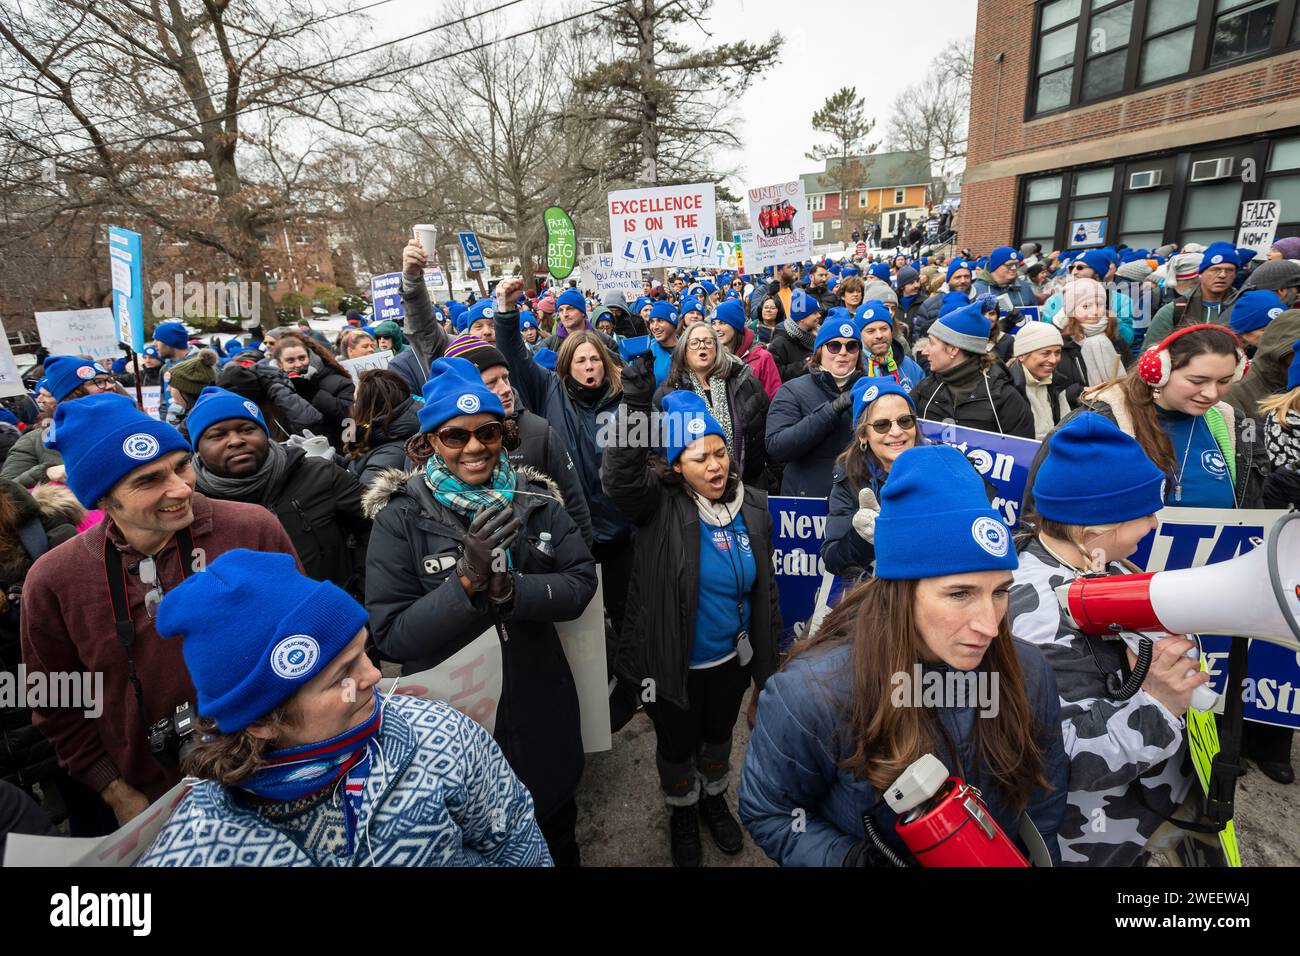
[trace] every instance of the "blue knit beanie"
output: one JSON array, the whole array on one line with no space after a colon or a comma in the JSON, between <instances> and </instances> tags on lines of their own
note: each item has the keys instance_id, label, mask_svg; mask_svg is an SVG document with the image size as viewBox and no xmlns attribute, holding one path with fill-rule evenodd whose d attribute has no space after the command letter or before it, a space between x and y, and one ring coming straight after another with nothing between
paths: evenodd
<instances>
[{"instance_id":1,"label":"blue knit beanie","mask_svg":"<svg viewBox=\"0 0 1300 956\"><path fill-rule=\"evenodd\" d=\"M670 302L664 301L657 301L652 307L650 315L651 321L656 319L668 322L675 327L679 324L679 316L677 310Z\"/></svg>"},{"instance_id":2,"label":"blue knit beanie","mask_svg":"<svg viewBox=\"0 0 1300 956\"><path fill-rule=\"evenodd\" d=\"M668 461L671 465L676 462L687 446L706 435L716 435L725 439L725 432L710 412L703 398L691 391L672 391L662 399L662 409L665 422L664 431L667 440L665 452Z\"/></svg>"},{"instance_id":3,"label":"blue knit beanie","mask_svg":"<svg viewBox=\"0 0 1300 956\"><path fill-rule=\"evenodd\" d=\"M843 278L846 278L854 276L861 276L861 269L855 265L849 265L844 267L841 274Z\"/></svg>"},{"instance_id":4,"label":"blue knit beanie","mask_svg":"<svg viewBox=\"0 0 1300 956\"><path fill-rule=\"evenodd\" d=\"M948 266L946 274L946 281L951 281L955 272L963 269L973 274L973 268L971 263L967 260L958 258L953 260Z\"/></svg>"},{"instance_id":5,"label":"blue knit beanie","mask_svg":"<svg viewBox=\"0 0 1300 956\"><path fill-rule=\"evenodd\" d=\"M875 263L869 267L868 272L873 276L883 282L889 283L891 279L891 272L887 263Z\"/></svg>"},{"instance_id":6,"label":"blue knit beanie","mask_svg":"<svg viewBox=\"0 0 1300 956\"><path fill-rule=\"evenodd\" d=\"M915 403L910 394L891 376L882 377L862 377L852 387L854 422L858 423L862 415L875 401L886 395L896 395L905 399L915 415L916 411Z\"/></svg>"},{"instance_id":7,"label":"blue knit beanie","mask_svg":"<svg viewBox=\"0 0 1300 956\"><path fill-rule=\"evenodd\" d=\"M1104 250L1094 249L1086 252L1075 261L1080 261L1094 271L1099 281L1104 281L1112 263L1110 256Z\"/></svg>"},{"instance_id":8,"label":"blue knit beanie","mask_svg":"<svg viewBox=\"0 0 1300 956\"><path fill-rule=\"evenodd\" d=\"M176 322L165 322L156 326L153 332L153 340L175 349L189 349L189 335L183 324Z\"/></svg>"},{"instance_id":9,"label":"blue knit beanie","mask_svg":"<svg viewBox=\"0 0 1300 956\"><path fill-rule=\"evenodd\" d=\"M492 320L495 315L495 301L491 299L479 299L466 311L462 320L462 331L467 330L477 321L483 319Z\"/></svg>"},{"instance_id":10,"label":"blue knit beanie","mask_svg":"<svg viewBox=\"0 0 1300 956\"><path fill-rule=\"evenodd\" d=\"M225 389L215 386L208 386L202 390L186 418L186 426L189 433L192 447L196 450L203 433L211 426L220 422L235 419L241 419L254 422L269 436L269 430L258 406L253 402Z\"/></svg>"},{"instance_id":11,"label":"blue knit beanie","mask_svg":"<svg viewBox=\"0 0 1300 956\"><path fill-rule=\"evenodd\" d=\"M519 317L520 331L530 328L541 329L535 317L531 312L525 311L521 311Z\"/></svg>"},{"instance_id":12,"label":"blue knit beanie","mask_svg":"<svg viewBox=\"0 0 1300 956\"><path fill-rule=\"evenodd\" d=\"M346 649L369 619L366 610L334 583L312 580L298 572L292 555L235 549L218 556L203 572L193 574L165 595L158 609L157 630L165 638L180 637L188 672L198 693L197 708L201 716L213 720L224 734L243 730L288 700Z\"/></svg>"},{"instance_id":13,"label":"blue knit beanie","mask_svg":"<svg viewBox=\"0 0 1300 956\"><path fill-rule=\"evenodd\" d=\"M993 347L989 339L991 328L989 320L981 310L981 303L977 301L957 310L944 314L930 326L929 337L967 352L983 355Z\"/></svg>"},{"instance_id":14,"label":"blue knit beanie","mask_svg":"<svg viewBox=\"0 0 1300 956\"><path fill-rule=\"evenodd\" d=\"M53 423L45 438L46 445L63 456L69 486L84 507L93 508L128 473L175 451L191 451L188 445L176 429L141 412L129 398L115 393L100 393L74 401L61 403L56 407Z\"/></svg>"},{"instance_id":15,"label":"blue knit beanie","mask_svg":"<svg viewBox=\"0 0 1300 956\"><path fill-rule=\"evenodd\" d=\"M802 289L797 288L792 290L789 317L797 322L823 311L817 298L808 294Z\"/></svg>"},{"instance_id":16,"label":"blue knit beanie","mask_svg":"<svg viewBox=\"0 0 1300 956\"><path fill-rule=\"evenodd\" d=\"M111 364L111 372L115 375L124 374L126 370L126 357L122 357L114 360Z\"/></svg>"},{"instance_id":17,"label":"blue knit beanie","mask_svg":"<svg viewBox=\"0 0 1300 956\"><path fill-rule=\"evenodd\" d=\"M728 299L717 306L711 317L712 321L724 322L735 330L738 336L743 336L746 315L743 306L738 299Z\"/></svg>"},{"instance_id":18,"label":"blue knit beanie","mask_svg":"<svg viewBox=\"0 0 1300 956\"><path fill-rule=\"evenodd\" d=\"M1293 343L1293 359L1289 367L1288 373L1287 386L1288 391L1300 387L1300 340Z\"/></svg>"},{"instance_id":19,"label":"blue knit beanie","mask_svg":"<svg viewBox=\"0 0 1300 956\"><path fill-rule=\"evenodd\" d=\"M161 358L155 346L151 344L146 346L141 354L146 357L161 360Z\"/></svg>"},{"instance_id":20,"label":"blue knit beanie","mask_svg":"<svg viewBox=\"0 0 1300 956\"><path fill-rule=\"evenodd\" d=\"M1232 330L1240 335L1262 329L1286 310L1286 306L1275 291L1263 290L1250 290L1241 294L1236 301L1230 314L1229 323Z\"/></svg>"},{"instance_id":21,"label":"blue knit beanie","mask_svg":"<svg viewBox=\"0 0 1300 956\"><path fill-rule=\"evenodd\" d=\"M1018 557L1011 543L1011 532L986 498L984 482L970 462L958 449L941 443L906 449L895 461L880 497L881 510L875 526L876 577L884 579L915 580L955 574L1017 569Z\"/></svg>"},{"instance_id":22,"label":"blue knit beanie","mask_svg":"<svg viewBox=\"0 0 1300 956\"><path fill-rule=\"evenodd\" d=\"M1148 457L1135 440L1102 415L1087 412L1070 419L1047 438L1047 452L1034 478L1033 493L1036 509L1044 517L1062 524L1080 526L1117 523L1154 514L1163 507L1164 474Z\"/></svg>"},{"instance_id":23,"label":"blue knit beanie","mask_svg":"<svg viewBox=\"0 0 1300 956\"><path fill-rule=\"evenodd\" d=\"M854 315L854 320L859 330L863 330L873 322L884 322L894 329L894 319L885 303L878 300L874 300L863 303L856 311Z\"/></svg>"},{"instance_id":24,"label":"blue knit beanie","mask_svg":"<svg viewBox=\"0 0 1300 956\"><path fill-rule=\"evenodd\" d=\"M839 309L831 309L832 313L842 313L833 316L829 314L822 323L814 342L814 351L821 348L828 342L834 339L841 339L858 340L858 327L848 315L847 310Z\"/></svg>"},{"instance_id":25,"label":"blue knit beanie","mask_svg":"<svg viewBox=\"0 0 1300 956\"><path fill-rule=\"evenodd\" d=\"M971 298L968 293L959 291L947 292L940 301L939 316L941 318L951 313L965 308L971 304Z\"/></svg>"},{"instance_id":26,"label":"blue knit beanie","mask_svg":"<svg viewBox=\"0 0 1300 956\"><path fill-rule=\"evenodd\" d=\"M703 314L703 307L698 299L692 296L683 296L680 301L678 311L680 316L684 316L689 312L694 311Z\"/></svg>"},{"instance_id":27,"label":"blue knit beanie","mask_svg":"<svg viewBox=\"0 0 1300 956\"><path fill-rule=\"evenodd\" d=\"M558 359L558 353L548 348L539 348L533 355L533 360L540 366L551 371L555 370Z\"/></svg>"},{"instance_id":28,"label":"blue knit beanie","mask_svg":"<svg viewBox=\"0 0 1300 956\"><path fill-rule=\"evenodd\" d=\"M55 399L61 401L69 394L81 385L99 375L108 375L109 371L93 361L74 356L59 355L48 358L44 365L44 376L47 389Z\"/></svg>"},{"instance_id":29,"label":"blue knit beanie","mask_svg":"<svg viewBox=\"0 0 1300 956\"><path fill-rule=\"evenodd\" d=\"M1229 265L1239 269L1240 263L1236 249L1231 243L1220 241L1209 244L1203 254L1199 271L1203 273L1211 267L1221 265Z\"/></svg>"},{"instance_id":30,"label":"blue knit beanie","mask_svg":"<svg viewBox=\"0 0 1300 956\"><path fill-rule=\"evenodd\" d=\"M433 361L430 370L430 377L423 388L424 403L417 415L423 432L432 432L449 420L458 416L485 413L505 418L504 408L499 398L483 384L480 372L474 364L463 358L444 358Z\"/></svg>"},{"instance_id":31,"label":"blue knit beanie","mask_svg":"<svg viewBox=\"0 0 1300 956\"><path fill-rule=\"evenodd\" d=\"M991 273L1008 263L1019 265L1022 260L1018 251L1009 245L995 248L989 255L986 269Z\"/></svg>"},{"instance_id":32,"label":"blue knit beanie","mask_svg":"<svg viewBox=\"0 0 1300 956\"><path fill-rule=\"evenodd\" d=\"M587 304L584 296L577 288L570 288L559 295L556 300L556 308L567 305L579 310L584 316L587 314Z\"/></svg>"}]
</instances>

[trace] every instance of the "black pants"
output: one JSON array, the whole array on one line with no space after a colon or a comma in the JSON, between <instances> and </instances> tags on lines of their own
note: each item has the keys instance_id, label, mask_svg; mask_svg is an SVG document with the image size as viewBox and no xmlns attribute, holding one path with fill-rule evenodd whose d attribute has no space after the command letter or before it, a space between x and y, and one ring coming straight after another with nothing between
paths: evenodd
<instances>
[{"instance_id":1,"label":"black pants","mask_svg":"<svg viewBox=\"0 0 1300 956\"><path fill-rule=\"evenodd\" d=\"M713 795L724 792L729 782L729 759L733 732L743 698L750 682L749 672L734 658L713 668L689 671L687 679L688 710L664 701L646 701L644 707L656 731L656 760L665 797L670 805L689 805L697 802L701 780L706 793Z\"/></svg>"},{"instance_id":2,"label":"black pants","mask_svg":"<svg viewBox=\"0 0 1300 956\"><path fill-rule=\"evenodd\" d=\"M601 569L602 593L605 609L616 630L621 634L626 603L632 572L632 558L633 550L630 540L615 542L594 542L592 554Z\"/></svg>"},{"instance_id":3,"label":"black pants","mask_svg":"<svg viewBox=\"0 0 1300 956\"><path fill-rule=\"evenodd\" d=\"M23 790L0 779L0 859L2 859L7 835L13 833L36 835L54 835L54 831L49 820L38 804Z\"/></svg>"},{"instance_id":4,"label":"black pants","mask_svg":"<svg viewBox=\"0 0 1300 956\"><path fill-rule=\"evenodd\" d=\"M570 798L567 802L553 810L545 820L539 820L538 824L556 866L580 866L580 855L576 837L577 806L575 798Z\"/></svg>"}]
</instances>

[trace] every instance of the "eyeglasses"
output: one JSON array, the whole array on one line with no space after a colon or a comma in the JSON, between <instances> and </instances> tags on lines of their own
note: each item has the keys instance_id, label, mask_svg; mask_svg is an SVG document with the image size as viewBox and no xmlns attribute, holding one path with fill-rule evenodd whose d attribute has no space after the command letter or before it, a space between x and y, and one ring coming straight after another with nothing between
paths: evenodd
<instances>
[{"instance_id":1,"label":"eyeglasses","mask_svg":"<svg viewBox=\"0 0 1300 956\"><path fill-rule=\"evenodd\" d=\"M143 558L138 567L138 572L142 583L151 589L146 593L144 603L148 615L151 620L155 617L156 610L164 595L163 589L158 579L156 562L153 556Z\"/></svg>"},{"instance_id":2,"label":"eyeglasses","mask_svg":"<svg viewBox=\"0 0 1300 956\"><path fill-rule=\"evenodd\" d=\"M710 350L715 348L716 342L712 339L692 339L687 344L687 349L706 349Z\"/></svg>"},{"instance_id":3,"label":"eyeglasses","mask_svg":"<svg viewBox=\"0 0 1300 956\"><path fill-rule=\"evenodd\" d=\"M458 449L467 446L471 434L482 444L487 445L499 442L503 435L503 424L499 422L488 422L471 431L463 428L453 426L442 429L435 433L440 442L450 448Z\"/></svg>"},{"instance_id":4,"label":"eyeglasses","mask_svg":"<svg viewBox=\"0 0 1300 956\"><path fill-rule=\"evenodd\" d=\"M1080 263L1071 267L1071 271L1080 272L1090 268L1090 267L1085 264Z\"/></svg>"},{"instance_id":5,"label":"eyeglasses","mask_svg":"<svg viewBox=\"0 0 1300 956\"><path fill-rule=\"evenodd\" d=\"M92 387L102 391L111 389L113 385L112 378L102 377L96 377L86 381L84 385L88 387Z\"/></svg>"},{"instance_id":6,"label":"eyeglasses","mask_svg":"<svg viewBox=\"0 0 1300 956\"><path fill-rule=\"evenodd\" d=\"M824 346L830 354L838 354L843 350L850 354L854 354L860 351L861 347L861 343L855 340L831 340Z\"/></svg>"},{"instance_id":7,"label":"eyeglasses","mask_svg":"<svg viewBox=\"0 0 1300 956\"><path fill-rule=\"evenodd\" d=\"M915 428L916 422L915 416L908 414L901 416L895 420L884 419L872 421L868 423L869 427L878 434L884 435L890 432L894 424L897 424L900 429L905 431L909 431Z\"/></svg>"}]
</instances>

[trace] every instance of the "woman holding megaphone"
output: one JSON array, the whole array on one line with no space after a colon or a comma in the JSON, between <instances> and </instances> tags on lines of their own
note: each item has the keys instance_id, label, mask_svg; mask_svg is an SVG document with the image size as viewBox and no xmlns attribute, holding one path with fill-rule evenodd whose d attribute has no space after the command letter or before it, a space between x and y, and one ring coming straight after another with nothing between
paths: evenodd
<instances>
[{"instance_id":1,"label":"woman holding megaphone","mask_svg":"<svg viewBox=\"0 0 1300 956\"><path fill-rule=\"evenodd\" d=\"M756 842L780 865L853 866L907 858L911 852L896 832L898 819L886 800L902 776L927 753L936 756L948 772L981 792L986 822L1014 841L1024 814L1054 860L1059 860L1056 835L1065 807L1067 774L1054 676L1039 650L1012 638L1005 614L1017 558L1009 530L986 500L982 480L965 457L949 445L932 445L903 451L891 469L875 524L875 577L848 593L810 641L797 649L783 670L769 679L761 696L740 786L740 816Z\"/></svg>"},{"instance_id":2,"label":"woman holding megaphone","mask_svg":"<svg viewBox=\"0 0 1300 956\"><path fill-rule=\"evenodd\" d=\"M1061 607L1054 589L1084 573L1130 574L1137 569L1123 562L1156 524L1155 513L1161 509L1165 476L1142 452L1138 444L1102 415L1086 413L1074 417L1048 437L1048 451L1035 476L1036 533L1023 545L1009 609L1012 635L1040 647L1055 673L1061 699L1063 740L1070 763L1068 809L1058 834L1064 865L1115 866L1142 865L1146 841L1187 797L1192 782L1184 720L1195 690L1210 680L1186 655L1196 644L1177 634L1141 648L1141 660L1120 639L1095 637L1081 632Z\"/></svg>"}]
</instances>

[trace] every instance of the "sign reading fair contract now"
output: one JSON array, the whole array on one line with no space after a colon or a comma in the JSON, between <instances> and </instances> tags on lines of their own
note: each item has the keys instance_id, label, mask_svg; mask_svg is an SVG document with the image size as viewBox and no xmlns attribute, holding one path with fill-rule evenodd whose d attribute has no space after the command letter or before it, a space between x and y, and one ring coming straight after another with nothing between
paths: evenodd
<instances>
[{"instance_id":1,"label":"sign reading fair contract now","mask_svg":"<svg viewBox=\"0 0 1300 956\"><path fill-rule=\"evenodd\" d=\"M610 218L612 254L625 267L652 268L675 266L705 266L713 264L716 222L714 185L710 183L625 190L609 193L606 201Z\"/></svg>"}]
</instances>

